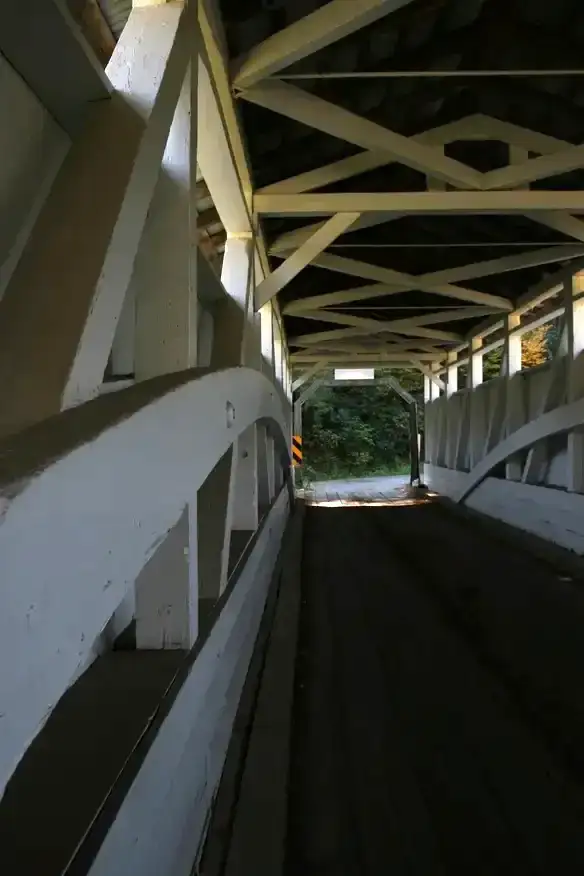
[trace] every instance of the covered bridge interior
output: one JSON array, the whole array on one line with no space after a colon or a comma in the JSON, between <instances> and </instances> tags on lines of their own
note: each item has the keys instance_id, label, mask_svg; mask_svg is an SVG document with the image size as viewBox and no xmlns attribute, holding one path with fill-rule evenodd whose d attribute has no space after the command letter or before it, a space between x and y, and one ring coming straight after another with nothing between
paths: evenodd
<instances>
[{"instance_id":1,"label":"covered bridge interior","mask_svg":"<svg viewBox=\"0 0 584 876\"><path fill-rule=\"evenodd\" d=\"M49 876L339 876L580 873L584 864L584 596L584 15L578 0L171 0L4 0L0 8L0 844L6 865ZM375 507L327 507L299 491L292 464L304 401L338 368L388 371L407 368L424 377L423 431L417 487ZM528 369L522 352L525 334L553 321L559 339L543 364ZM498 349L497 369L484 367Z\"/></svg>"}]
</instances>

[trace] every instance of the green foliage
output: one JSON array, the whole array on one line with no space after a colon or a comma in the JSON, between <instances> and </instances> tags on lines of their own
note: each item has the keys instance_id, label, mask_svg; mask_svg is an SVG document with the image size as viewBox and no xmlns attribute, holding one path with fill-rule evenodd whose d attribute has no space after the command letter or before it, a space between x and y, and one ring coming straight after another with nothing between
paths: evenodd
<instances>
[{"instance_id":1,"label":"green foliage","mask_svg":"<svg viewBox=\"0 0 584 876\"><path fill-rule=\"evenodd\" d=\"M549 350L547 338L551 329L550 325L547 324L525 333L522 338L522 368L528 368L535 367L542 364L548 360L548 354Z\"/></svg>"},{"instance_id":2,"label":"green foliage","mask_svg":"<svg viewBox=\"0 0 584 876\"><path fill-rule=\"evenodd\" d=\"M483 356L483 378L485 381L500 376L503 352L503 348L500 347Z\"/></svg>"},{"instance_id":3,"label":"green foliage","mask_svg":"<svg viewBox=\"0 0 584 876\"><path fill-rule=\"evenodd\" d=\"M405 404L387 384L379 383L371 386L322 387L305 406L303 413L304 477L307 481L350 477L363 477L404 472L409 470L409 417ZM421 401L422 375L407 371L391 371L404 388Z\"/></svg>"}]
</instances>

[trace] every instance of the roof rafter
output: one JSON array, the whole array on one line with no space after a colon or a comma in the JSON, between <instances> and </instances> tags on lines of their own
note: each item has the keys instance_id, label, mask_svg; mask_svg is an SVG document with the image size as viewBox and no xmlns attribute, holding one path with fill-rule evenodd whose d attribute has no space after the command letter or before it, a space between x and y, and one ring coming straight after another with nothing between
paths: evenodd
<instances>
[{"instance_id":1,"label":"roof rafter","mask_svg":"<svg viewBox=\"0 0 584 876\"><path fill-rule=\"evenodd\" d=\"M299 248L294 252L279 266L277 270L266 277L257 287L255 291L255 309L258 310L266 304L323 251L332 242L351 227L359 217L360 213L340 213L332 217Z\"/></svg>"},{"instance_id":2,"label":"roof rafter","mask_svg":"<svg viewBox=\"0 0 584 876\"><path fill-rule=\"evenodd\" d=\"M259 214L278 216L291 216L328 215L333 213L354 211L379 213L424 215L452 213L457 214L526 214L531 212L552 211L584 212L584 191L533 190L529 191L487 191L415 192L373 192L322 194L256 195L255 208Z\"/></svg>"},{"instance_id":3,"label":"roof rafter","mask_svg":"<svg viewBox=\"0 0 584 876\"><path fill-rule=\"evenodd\" d=\"M487 306L495 307L500 310L510 310L512 306L507 300L501 297L461 287L454 286L447 282L443 283L428 281L423 277L417 277L404 273L335 255L323 253L314 260L314 265L320 267L339 272L368 279L377 280L382 283L397 285L399 291L406 291L418 289L458 300L469 301Z\"/></svg>"},{"instance_id":4,"label":"roof rafter","mask_svg":"<svg viewBox=\"0 0 584 876\"><path fill-rule=\"evenodd\" d=\"M359 2L347 2L347 0L332 0L327 4L266 39L235 65L234 84L236 88L247 88L262 79L298 61L389 14L414 1L412 0L359 0Z\"/></svg>"},{"instance_id":5,"label":"roof rafter","mask_svg":"<svg viewBox=\"0 0 584 876\"><path fill-rule=\"evenodd\" d=\"M368 328L373 334L377 334L388 331L400 333L411 328L453 321L471 319L498 312L495 308L465 307L445 312L434 312L426 314L393 320L379 320L330 311L324 311L306 312L302 314L302 318L342 325Z\"/></svg>"},{"instance_id":6,"label":"roof rafter","mask_svg":"<svg viewBox=\"0 0 584 876\"><path fill-rule=\"evenodd\" d=\"M385 329L379 329L380 321L367 320L362 324L349 326L341 329L320 332L299 336L289 341L294 346L309 346L333 340L359 335L366 335L378 330L382 333ZM428 328L417 326L411 326L407 331L403 330L398 333L413 337L417 337L447 341L457 341L462 340L460 335L452 332L439 329Z\"/></svg>"},{"instance_id":7,"label":"roof rafter","mask_svg":"<svg viewBox=\"0 0 584 876\"><path fill-rule=\"evenodd\" d=\"M472 264L457 268L448 269L412 278L421 288L432 291L433 284L446 283L479 278L571 259L584 255L584 246L576 245L565 247L548 247L537 250ZM301 313L306 310L314 310L326 307L397 294L410 288L382 283L377 283L372 285L295 300L286 305L283 312L287 314ZM427 287L421 287L421 283L427 284Z\"/></svg>"},{"instance_id":8,"label":"roof rafter","mask_svg":"<svg viewBox=\"0 0 584 876\"><path fill-rule=\"evenodd\" d=\"M395 163L394 159L388 156L386 152L368 150L349 157L258 189L256 194L268 194L301 193L325 186L377 168ZM410 138L419 143L430 146L443 146L461 139L472 139L480 129L482 117L477 114L427 131Z\"/></svg>"},{"instance_id":9,"label":"roof rafter","mask_svg":"<svg viewBox=\"0 0 584 876\"><path fill-rule=\"evenodd\" d=\"M256 85L241 94L245 99L330 135L370 150L385 152L396 160L410 167L461 187L479 188L482 175L462 163L448 157L438 150L392 131L301 89L278 80L269 80Z\"/></svg>"},{"instance_id":10,"label":"roof rafter","mask_svg":"<svg viewBox=\"0 0 584 876\"><path fill-rule=\"evenodd\" d=\"M489 139L500 140L508 145L544 155L559 152L573 146L569 142L482 114L475 114L452 124L429 130L411 139L431 145L446 145L458 139ZM366 163L364 156L380 155L376 152L365 152L357 156L337 162L259 190L256 194L302 193L363 172L360 168ZM311 224L280 235L270 247L270 253L276 254L296 248L316 230L322 223ZM361 216L359 227L371 227L401 218L403 214L373 213ZM393 163L390 158L385 164ZM573 235L577 239L583 238Z\"/></svg>"}]
</instances>

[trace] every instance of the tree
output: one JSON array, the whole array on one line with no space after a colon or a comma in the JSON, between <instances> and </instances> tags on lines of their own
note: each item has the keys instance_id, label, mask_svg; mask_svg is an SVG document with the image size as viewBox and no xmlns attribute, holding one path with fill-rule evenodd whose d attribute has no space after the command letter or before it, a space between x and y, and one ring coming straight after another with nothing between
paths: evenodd
<instances>
[{"instance_id":1,"label":"tree","mask_svg":"<svg viewBox=\"0 0 584 876\"><path fill-rule=\"evenodd\" d=\"M322 387L305 406L303 413L304 470L309 479L341 478L351 476L361 477L393 473L406 468L409 458L409 420L407 408L391 387L384 383L377 383L370 386ZM398 379L403 387L421 402L422 376L415 372L393 370L389 372ZM385 372L378 372L378 376L383 376Z\"/></svg>"},{"instance_id":2,"label":"tree","mask_svg":"<svg viewBox=\"0 0 584 876\"><path fill-rule=\"evenodd\" d=\"M549 328L549 325L545 325L525 333L522 338L522 368L531 368L542 364L548 360L548 346L546 340Z\"/></svg>"}]
</instances>

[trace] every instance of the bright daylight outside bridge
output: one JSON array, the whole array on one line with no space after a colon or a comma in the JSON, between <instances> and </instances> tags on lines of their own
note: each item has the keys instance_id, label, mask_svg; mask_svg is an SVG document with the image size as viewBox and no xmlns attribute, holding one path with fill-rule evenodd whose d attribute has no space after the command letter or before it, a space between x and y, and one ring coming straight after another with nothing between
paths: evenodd
<instances>
[{"instance_id":1,"label":"bright daylight outside bridge","mask_svg":"<svg viewBox=\"0 0 584 876\"><path fill-rule=\"evenodd\" d=\"M6 0L0 6L0 843L5 871L59 876L567 876L584 870L584 291L584 9L578 0Z\"/></svg>"}]
</instances>

